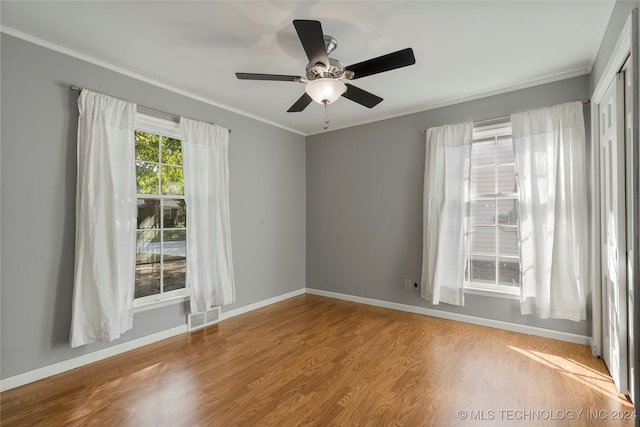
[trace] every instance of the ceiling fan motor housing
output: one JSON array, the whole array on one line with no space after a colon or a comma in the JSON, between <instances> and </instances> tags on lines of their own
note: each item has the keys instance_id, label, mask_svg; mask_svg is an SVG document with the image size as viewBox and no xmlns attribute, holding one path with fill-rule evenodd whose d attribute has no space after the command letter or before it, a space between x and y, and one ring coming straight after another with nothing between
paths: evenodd
<instances>
[{"instance_id":1,"label":"ceiling fan motor housing","mask_svg":"<svg viewBox=\"0 0 640 427\"><path fill-rule=\"evenodd\" d=\"M320 63L315 64L311 63L308 64L306 70L306 78L310 81L320 78L332 78L336 79L344 77L350 79L354 73L347 71L345 72L343 64L339 61L333 58L329 58L329 66L326 68L324 64ZM351 76L346 75L351 73Z\"/></svg>"}]
</instances>

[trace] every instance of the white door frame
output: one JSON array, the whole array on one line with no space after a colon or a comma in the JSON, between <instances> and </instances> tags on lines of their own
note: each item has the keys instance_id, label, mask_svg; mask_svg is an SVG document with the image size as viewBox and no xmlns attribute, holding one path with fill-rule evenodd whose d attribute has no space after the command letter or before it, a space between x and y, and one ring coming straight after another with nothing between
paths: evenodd
<instances>
[{"instance_id":1,"label":"white door frame","mask_svg":"<svg viewBox=\"0 0 640 427\"><path fill-rule=\"evenodd\" d=\"M627 205L627 280L630 285L629 292L631 300L638 291L639 273L638 256L638 203L638 167L639 163L637 146L638 138L638 74L637 70L638 60L638 49L637 10L633 9L626 21L605 69L591 97L592 104L591 113L591 187L593 191L591 203L592 219L592 242L591 246L593 263L592 264L592 353L597 356L603 356L602 310L601 257L600 225L601 219L600 213L599 126L598 114L599 106L610 83L629 57L630 65L627 71L632 75L633 113L633 129L626 142L627 170L632 172L627 174L626 181L628 198ZM636 330L637 336L638 315L637 304L629 305L630 324L629 331ZM632 398L637 396L637 377L635 383L630 385ZM629 360L630 366L635 366L635 360ZM632 348L632 352L637 360L637 353Z\"/></svg>"},{"instance_id":2,"label":"white door frame","mask_svg":"<svg viewBox=\"0 0 640 427\"><path fill-rule=\"evenodd\" d=\"M627 267L626 200L625 119L625 73L621 72L614 77L604 98L598 106L598 115L600 155L600 188L601 216L600 233L601 243L602 299L601 303L602 309L603 358L620 392L627 393L629 380L628 297Z\"/></svg>"}]
</instances>

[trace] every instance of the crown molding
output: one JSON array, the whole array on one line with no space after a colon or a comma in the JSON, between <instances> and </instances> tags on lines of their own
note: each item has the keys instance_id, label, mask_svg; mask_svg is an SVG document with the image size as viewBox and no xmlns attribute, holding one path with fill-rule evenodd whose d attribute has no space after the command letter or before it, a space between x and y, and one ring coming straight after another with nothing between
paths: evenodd
<instances>
[{"instance_id":1,"label":"crown molding","mask_svg":"<svg viewBox=\"0 0 640 427\"><path fill-rule=\"evenodd\" d=\"M372 123L385 120L409 115L472 101L516 91L571 78L589 74L592 68L582 68L576 70L549 76L541 79L531 80L531 81L499 89L481 92L468 96L439 101L425 104L398 111L388 115L378 116L369 120L364 120L351 124L340 127L333 128L329 131L334 131ZM327 131L319 131L306 135L309 136L319 134L327 133Z\"/></svg>"},{"instance_id":2,"label":"crown molding","mask_svg":"<svg viewBox=\"0 0 640 427\"><path fill-rule=\"evenodd\" d=\"M582 68L564 73L557 74L515 85L493 90L481 92L468 96L448 99L416 106L385 115L377 116L327 130L315 131L307 133L264 118L217 102L197 94L173 86L88 55L22 32L6 26L0 26L0 32L66 55L101 67L172 92L243 116L305 137L354 127L445 107L524 89L591 73L591 67Z\"/></svg>"},{"instance_id":3,"label":"crown molding","mask_svg":"<svg viewBox=\"0 0 640 427\"><path fill-rule=\"evenodd\" d=\"M65 47L14 29L6 26L0 26L0 32L48 49L83 61L135 79L157 87L192 99L257 121L303 136L307 135L303 132L289 127L218 102L202 96L157 80L132 71L125 68L74 50Z\"/></svg>"}]
</instances>

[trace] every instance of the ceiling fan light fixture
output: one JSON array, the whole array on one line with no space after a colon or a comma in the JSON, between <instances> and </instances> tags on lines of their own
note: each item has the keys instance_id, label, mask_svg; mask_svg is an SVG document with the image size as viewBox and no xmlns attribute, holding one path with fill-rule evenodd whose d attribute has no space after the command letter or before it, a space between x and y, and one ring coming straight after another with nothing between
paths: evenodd
<instances>
[{"instance_id":1,"label":"ceiling fan light fixture","mask_svg":"<svg viewBox=\"0 0 640 427\"><path fill-rule=\"evenodd\" d=\"M306 93L316 102L322 104L329 104L335 102L346 90L346 86L342 81L329 78L320 78L307 83L305 89Z\"/></svg>"}]
</instances>

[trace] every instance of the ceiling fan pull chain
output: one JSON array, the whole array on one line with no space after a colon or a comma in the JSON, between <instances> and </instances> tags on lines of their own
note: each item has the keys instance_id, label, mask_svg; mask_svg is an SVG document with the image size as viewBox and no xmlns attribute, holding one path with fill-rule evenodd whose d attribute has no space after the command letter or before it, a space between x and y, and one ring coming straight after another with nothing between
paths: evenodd
<instances>
[{"instance_id":1,"label":"ceiling fan pull chain","mask_svg":"<svg viewBox=\"0 0 640 427\"><path fill-rule=\"evenodd\" d=\"M325 118L325 126L322 128L325 130L329 129L328 128L329 123L328 112L328 101L326 100L324 101L323 102L324 106Z\"/></svg>"}]
</instances>

